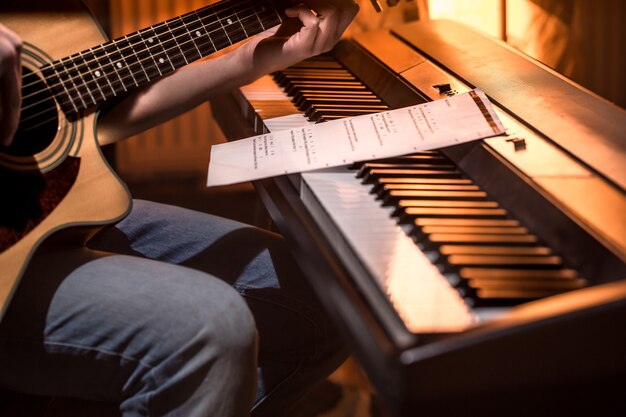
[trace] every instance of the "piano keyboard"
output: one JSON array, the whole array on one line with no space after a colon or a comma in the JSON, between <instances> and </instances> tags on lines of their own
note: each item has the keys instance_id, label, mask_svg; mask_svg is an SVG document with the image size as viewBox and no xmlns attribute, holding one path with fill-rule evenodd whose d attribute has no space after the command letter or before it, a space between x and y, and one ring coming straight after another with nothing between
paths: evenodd
<instances>
[{"instance_id":1,"label":"piano keyboard","mask_svg":"<svg viewBox=\"0 0 626 417\"><path fill-rule=\"evenodd\" d=\"M306 173L301 176L301 196L304 203L328 236L342 237L331 240L335 250L348 259L354 258L352 274L357 276L365 264L369 276L385 294L408 330L414 333L435 333L459 331L498 315L510 306L584 287L588 284L549 247L504 209L438 150L393 158L360 163L353 166L329 171ZM244 96L261 115L270 130L292 128L308 121L317 123L349 116L369 114L387 110L388 106L342 65L331 57L322 56L308 60L274 75L274 86L268 78L241 89ZM282 109L268 117L266 97L273 97L272 109ZM275 117L293 114L295 108L301 116Z\"/></svg>"},{"instance_id":2,"label":"piano keyboard","mask_svg":"<svg viewBox=\"0 0 626 417\"><path fill-rule=\"evenodd\" d=\"M371 32L340 42L329 57L311 60L275 76L280 85L269 77L221 98L213 113L230 139L309 123L415 104L480 86L492 99L509 135L436 151L366 162L345 167L256 181L254 185L273 220L288 241L309 282L392 416L403 417L418 413L437 416L473 414L487 416L567 413L617 415L616 409L626 410L623 396L626 307L626 218L626 201L618 167L624 167L625 113L508 49L451 21L427 21ZM328 81L334 88L317 88Z\"/></svg>"}]
</instances>

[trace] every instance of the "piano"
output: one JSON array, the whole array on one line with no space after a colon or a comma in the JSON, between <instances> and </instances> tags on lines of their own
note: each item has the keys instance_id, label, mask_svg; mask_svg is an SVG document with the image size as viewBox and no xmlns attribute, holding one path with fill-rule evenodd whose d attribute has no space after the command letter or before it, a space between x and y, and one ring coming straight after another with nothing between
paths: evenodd
<instances>
[{"instance_id":1,"label":"piano","mask_svg":"<svg viewBox=\"0 0 626 417\"><path fill-rule=\"evenodd\" d=\"M480 87L490 98L508 134L440 150L354 164L350 166L262 180L253 183L274 223L287 238L311 285L340 330L391 416L509 415L626 415L626 136L626 112L509 47L450 21L424 21L362 34L340 42L332 52L303 62L222 97L212 111L229 138L240 138L305 123L314 123L422 103Z\"/></svg>"}]
</instances>

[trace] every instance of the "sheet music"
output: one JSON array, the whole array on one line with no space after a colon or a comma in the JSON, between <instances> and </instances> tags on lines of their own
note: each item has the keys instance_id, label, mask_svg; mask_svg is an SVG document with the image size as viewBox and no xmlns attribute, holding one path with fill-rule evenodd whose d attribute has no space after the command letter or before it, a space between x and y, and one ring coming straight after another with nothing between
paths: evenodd
<instances>
[{"instance_id":1,"label":"sheet music","mask_svg":"<svg viewBox=\"0 0 626 417\"><path fill-rule=\"evenodd\" d=\"M427 103L389 111L336 120L320 124L306 125L212 146L208 174L207 186L224 185L281 175L349 164L357 161L402 155L422 150L429 150L502 134L505 130L485 94L479 88L472 91Z\"/></svg>"}]
</instances>

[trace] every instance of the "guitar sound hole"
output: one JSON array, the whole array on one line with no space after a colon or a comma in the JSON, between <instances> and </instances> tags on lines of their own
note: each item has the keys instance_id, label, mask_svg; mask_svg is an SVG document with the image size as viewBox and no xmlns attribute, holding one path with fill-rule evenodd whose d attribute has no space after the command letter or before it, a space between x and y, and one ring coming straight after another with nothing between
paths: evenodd
<instances>
[{"instance_id":1,"label":"guitar sound hole","mask_svg":"<svg viewBox=\"0 0 626 417\"><path fill-rule=\"evenodd\" d=\"M2 152L17 156L26 156L33 155L45 149L53 140L58 130L58 114L55 102L45 83L39 76L27 68L23 68L22 107L20 118L20 123L12 144L8 147L2 147Z\"/></svg>"}]
</instances>

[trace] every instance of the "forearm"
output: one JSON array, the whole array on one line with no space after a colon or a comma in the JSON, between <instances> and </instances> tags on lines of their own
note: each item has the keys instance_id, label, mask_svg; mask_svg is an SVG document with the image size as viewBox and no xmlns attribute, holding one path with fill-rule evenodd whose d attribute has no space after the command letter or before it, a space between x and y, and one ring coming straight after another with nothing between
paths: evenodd
<instances>
[{"instance_id":1,"label":"forearm","mask_svg":"<svg viewBox=\"0 0 626 417\"><path fill-rule=\"evenodd\" d=\"M121 100L100 119L98 125L98 138L101 144L109 144L141 132L193 108L215 96L250 82L263 74L263 69L253 63L253 51L255 44L260 40L256 39L230 53L186 66L148 85L137 90Z\"/></svg>"}]
</instances>

